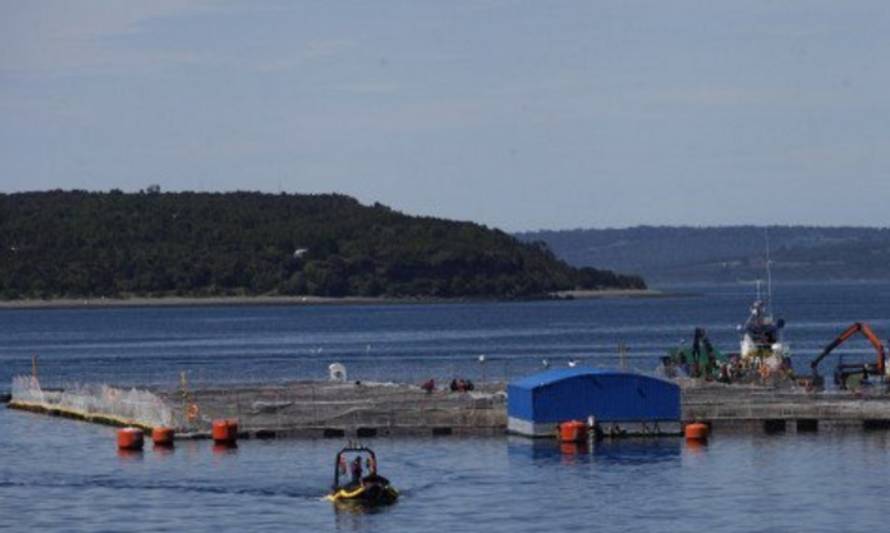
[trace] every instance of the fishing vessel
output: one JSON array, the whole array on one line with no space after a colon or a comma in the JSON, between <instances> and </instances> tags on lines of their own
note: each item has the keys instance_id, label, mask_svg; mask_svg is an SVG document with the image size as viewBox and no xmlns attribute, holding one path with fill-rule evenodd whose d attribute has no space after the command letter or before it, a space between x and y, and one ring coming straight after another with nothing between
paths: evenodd
<instances>
[{"instance_id":1,"label":"fishing vessel","mask_svg":"<svg viewBox=\"0 0 890 533\"><path fill-rule=\"evenodd\" d=\"M672 350L662 360L661 371L669 377L686 377L712 379L725 382L748 383L756 381L764 382L768 379L778 378L782 380L793 377L789 347L781 339L785 321L781 318L775 319L769 310L769 300L762 297L758 279L756 296L747 319L743 325L739 325L740 340L738 352L725 354L713 346L703 328L695 328L691 346L680 346Z\"/></svg>"},{"instance_id":2,"label":"fishing vessel","mask_svg":"<svg viewBox=\"0 0 890 533\"><path fill-rule=\"evenodd\" d=\"M788 347L781 339L781 332L785 324L784 318L775 319L769 311L768 302L760 298L759 281L758 284L758 296L751 307L750 314L744 325L739 327L742 332L739 355L743 366L758 368L765 365L770 371L775 371L781 368L790 354Z\"/></svg>"}]
</instances>

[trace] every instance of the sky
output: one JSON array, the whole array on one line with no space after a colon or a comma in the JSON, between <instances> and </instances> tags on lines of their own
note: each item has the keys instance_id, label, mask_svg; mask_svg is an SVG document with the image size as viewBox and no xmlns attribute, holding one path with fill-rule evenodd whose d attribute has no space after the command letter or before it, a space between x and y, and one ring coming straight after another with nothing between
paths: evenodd
<instances>
[{"instance_id":1,"label":"sky","mask_svg":"<svg viewBox=\"0 0 890 533\"><path fill-rule=\"evenodd\" d=\"M716 225L743 224L888 225L890 183L890 3L883 1L528 1L296 1L218 2L159 0L137 2L0 0L0 191L72 189L137 191L156 183L164 190L300 192L339 192L409 213L473 221L510 231L651 224Z\"/></svg>"}]
</instances>

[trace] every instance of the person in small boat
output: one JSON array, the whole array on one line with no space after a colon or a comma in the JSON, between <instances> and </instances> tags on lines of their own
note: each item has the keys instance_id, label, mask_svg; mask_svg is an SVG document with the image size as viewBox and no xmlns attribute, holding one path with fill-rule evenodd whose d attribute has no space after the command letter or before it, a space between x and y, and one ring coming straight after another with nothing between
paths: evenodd
<instances>
[{"instance_id":1,"label":"person in small boat","mask_svg":"<svg viewBox=\"0 0 890 533\"><path fill-rule=\"evenodd\" d=\"M362 460L360 456L356 456L351 465L351 485L357 486L361 484L363 471L362 468Z\"/></svg>"},{"instance_id":2,"label":"person in small boat","mask_svg":"<svg viewBox=\"0 0 890 533\"><path fill-rule=\"evenodd\" d=\"M365 459L365 466L367 473L362 481L369 482L375 481L378 477L376 473L376 466L372 460L370 456Z\"/></svg>"}]
</instances>

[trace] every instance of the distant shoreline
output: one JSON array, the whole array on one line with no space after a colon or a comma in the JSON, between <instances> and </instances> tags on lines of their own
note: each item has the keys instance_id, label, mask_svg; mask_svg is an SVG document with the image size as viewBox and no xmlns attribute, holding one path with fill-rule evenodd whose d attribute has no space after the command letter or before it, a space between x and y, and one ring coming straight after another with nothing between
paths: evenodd
<instances>
[{"instance_id":1,"label":"distant shoreline","mask_svg":"<svg viewBox=\"0 0 890 533\"><path fill-rule=\"evenodd\" d=\"M669 292L653 289L605 289L601 290L581 290L559 291L551 294L551 296L557 299L601 299L634 298L655 298L670 297L682 295L681 293Z\"/></svg>"},{"instance_id":2,"label":"distant shoreline","mask_svg":"<svg viewBox=\"0 0 890 533\"><path fill-rule=\"evenodd\" d=\"M481 302L502 302L507 300L463 297L459 298L401 297L397 298L375 297L330 297L308 296L234 296L188 297L166 296L158 297L60 299L43 300L39 299L28 299L0 301L0 310L45 309L84 309L138 307L190 307L213 306L292 306L315 305L381 305L404 304L439 304ZM676 294L655 290L630 289L626 290L608 289L598 291L594 290L560 291L549 296L555 300L590 299L651 298L671 296ZM528 301L548 299L544 297L538 299L528 299Z\"/></svg>"}]
</instances>

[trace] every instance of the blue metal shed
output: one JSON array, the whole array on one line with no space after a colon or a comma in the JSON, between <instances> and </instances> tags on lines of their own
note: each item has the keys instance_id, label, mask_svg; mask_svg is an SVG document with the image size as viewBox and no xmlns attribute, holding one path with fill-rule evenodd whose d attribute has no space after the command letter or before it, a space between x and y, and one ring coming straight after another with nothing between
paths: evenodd
<instances>
[{"instance_id":1,"label":"blue metal shed","mask_svg":"<svg viewBox=\"0 0 890 533\"><path fill-rule=\"evenodd\" d=\"M599 423L636 423L675 422L681 419L680 390L677 384L661 379L635 373L588 368L567 368L550 370L514 381L508 387L508 429L513 432L533 436L552 434L555 424L569 420L585 420L592 415Z\"/></svg>"}]
</instances>

